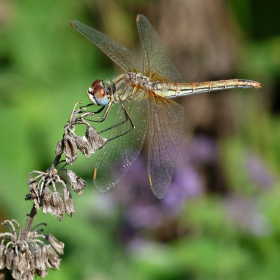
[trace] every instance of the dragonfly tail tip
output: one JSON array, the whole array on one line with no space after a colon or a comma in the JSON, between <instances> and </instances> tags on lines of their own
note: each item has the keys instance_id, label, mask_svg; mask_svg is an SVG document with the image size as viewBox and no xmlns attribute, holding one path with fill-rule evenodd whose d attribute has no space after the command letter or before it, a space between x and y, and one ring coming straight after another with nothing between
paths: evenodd
<instances>
[{"instance_id":1,"label":"dragonfly tail tip","mask_svg":"<svg viewBox=\"0 0 280 280\"><path fill-rule=\"evenodd\" d=\"M253 86L255 87L253 88L257 88L255 89L260 88L261 88L261 84L259 82L255 82Z\"/></svg>"}]
</instances>

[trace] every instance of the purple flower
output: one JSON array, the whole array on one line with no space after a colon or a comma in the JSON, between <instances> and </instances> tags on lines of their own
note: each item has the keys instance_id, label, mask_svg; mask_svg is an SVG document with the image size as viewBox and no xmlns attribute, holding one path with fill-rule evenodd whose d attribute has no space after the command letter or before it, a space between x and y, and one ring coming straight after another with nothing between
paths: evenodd
<instances>
[{"instance_id":1,"label":"purple flower","mask_svg":"<svg viewBox=\"0 0 280 280\"><path fill-rule=\"evenodd\" d=\"M263 160L252 153L248 153L245 158L245 166L249 176L253 182L260 186L261 187L266 187L264 188L270 187L275 183L276 179Z\"/></svg>"},{"instance_id":2,"label":"purple flower","mask_svg":"<svg viewBox=\"0 0 280 280\"><path fill-rule=\"evenodd\" d=\"M182 208L185 202L189 199L200 196L203 192L203 182L201 177L197 169L190 165L186 165L180 167L176 169L176 171L174 175L174 179L171 183L167 192L163 199L163 203L168 207L168 210L172 210L172 212L177 214Z\"/></svg>"},{"instance_id":3,"label":"purple flower","mask_svg":"<svg viewBox=\"0 0 280 280\"><path fill-rule=\"evenodd\" d=\"M249 232L257 236L264 236L270 234L272 229L270 224L266 217L259 212L256 204L252 199L248 199L240 196L234 195L229 195L225 200L225 212L229 218L230 222L234 224L234 226L238 226L241 230Z\"/></svg>"}]
</instances>

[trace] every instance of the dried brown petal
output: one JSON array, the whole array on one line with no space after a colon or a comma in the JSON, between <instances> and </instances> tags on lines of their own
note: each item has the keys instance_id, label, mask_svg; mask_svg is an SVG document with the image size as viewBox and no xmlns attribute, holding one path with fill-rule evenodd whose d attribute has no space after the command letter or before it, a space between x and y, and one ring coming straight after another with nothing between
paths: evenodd
<instances>
[{"instance_id":1,"label":"dried brown petal","mask_svg":"<svg viewBox=\"0 0 280 280\"><path fill-rule=\"evenodd\" d=\"M62 196L64 203L66 212L68 216L72 217L72 212L73 214L75 212L75 208L74 204L70 191L66 188L64 188L63 191Z\"/></svg>"},{"instance_id":2,"label":"dried brown petal","mask_svg":"<svg viewBox=\"0 0 280 280\"><path fill-rule=\"evenodd\" d=\"M44 214L48 213L52 213L52 193L50 189L46 188L43 191L42 202L43 200L43 212Z\"/></svg>"},{"instance_id":3,"label":"dried brown petal","mask_svg":"<svg viewBox=\"0 0 280 280\"><path fill-rule=\"evenodd\" d=\"M28 262L29 261L26 257L26 253L20 253L19 256L19 260L18 267L17 267L20 272L23 273L25 271L29 270L30 266Z\"/></svg>"},{"instance_id":4,"label":"dried brown petal","mask_svg":"<svg viewBox=\"0 0 280 280\"><path fill-rule=\"evenodd\" d=\"M60 221L62 217L65 212L65 209L63 201L59 193L57 192L53 192L52 195L52 214L58 217L58 218Z\"/></svg>"},{"instance_id":5,"label":"dried brown petal","mask_svg":"<svg viewBox=\"0 0 280 280\"><path fill-rule=\"evenodd\" d=\"M20 279L23 280L33 280L34 278L33 272L32 274L30 271L27 271L22 274Z\"/></svg>"},{"instance_id":6,"label":"dried brown petal","mask_svg":"<svg viewBox=\"0 0 280 280\"><path fill-rule=\"evenodd\" d=\"M57 156L62 154L63 153L64 145L63 144L63 140L60 140L57 144L55 153L56 155Z\"/></svg>"},{"instance_id":7,"label":"dried brown petal","mask_svg":"<svg viewBox=\"0 0 280 280\"><path fill-rule=\"evenodd\" d=\"M48 274L49 273L45 270L36 270L36 274L42 278L45 278Z\"/></svg>"},{"instance_id":8,"label":"dried brown petal","mask_svg":"<svg viewBox=\"0 0 280 280\"><path fill-rule=\"evenodd\" d=\"M19 256L15 254L14 258L13 259L13 269L17 269L19 264Z\"/></svg>"},{"instance_id":9,"label":"dried brown petal","mask_svg":"<svg viewBox=\"0 0 280 280\"><path fill-rule=\"evenodd\" d=\"M33 200L35 205L36 209L39 209L40 205L39 207L40 202L39 195L39 190L37 181L33 178L30 178L28 182L29 189L29 193L26 197L25 199L28 200Z\"/></svg>"},{"instance_id":10,"label":"dried brown petal","mask_svg":"<svg viewBox=\"0 0 280 280\"><path fill-rule=\"evenodd\" d=\"M52 246L60 255L64 254L64 250L63 252L64 247L64 243L56 239L53 235L49 234L47 235L46 236L46 240L48 240L48 241Z\"/></svg>"},{"instance_id":11,"label":"dried brown petal","mask_svg":"<svg viewBox=\"0 0 280 280\"><path fill-rule=\"evenodd\" d=\"M86 138L80 137L81 136L76 136L75 139L77 147L87 158L89 158L93 152L91 145L87 142Z\"/></svg>"},{"instance_id":12,"label":"dried brown petal","mask_svg":"<svg viewBox=\"0 0 280 280\"><path fill-rule=\"evenodd\" d=\"M5 260L6 258L5 259L5 254L6 246L3 244L1 244L0 247L0 270L4 268L6 264Z\"/></svg>"},{"instance_id":13,"label":"dried brown petal","mask_svg":"<svg viewBox=\"0 0 280 280\"><path fill-rule=\"evenodd\" d=\"M6 254L6 267L10 270L11 270L13 263L14 256L15 254L14 249L10 249Z\"/></svg>"},{"instance_id":14,"label":"dried brown petal","mask_svg":"<svg viewBox=\"0 0 280 280\"><path fill-rule=\"evenodd\" d=\"M12 275L14 279L20 279L21 272L18 269L19 260L19 256L17 255L15 255L13 261Z\"/></svg>"},{"instance_id":15,"label":"dried brown petal","mask_svg":"<svg viewBox=\"0 0 280 280\"><path fill-rule=\"evenodd\" d=\"M64 153L66 157L66 163L71 165L74 163L78 156L78 152L77 147L75 140L75 138L71 136L67 135L65 135L64 138Z\"/></svg>"},{"instance_id":16,"label":"dried brown petal","mask_svg":"<svg viewBox=\"0 0 280 280\"><path fill-rule=\"evenodd\" d=\"M54 249L53 249L51 245L47 244L45 247L47 248L47 265L48 268L59 268L60 262L61 260Z\"/></svg>"},{"instance_id":17,"label":"dried brown petal","mask_svg":"<svg viewBox=\"0 0 280 280\"><path fill-rule=\"evenodd\" d=\"M75 173L70 170L67 169L67 176L71 185L72 188L74 192L78 193L79 195L83 193L83 188L87 185L85 181L81 178L76 175Z\"/></svg>"},{"instance_id":18,"label":"dried brown petal","mask_svg":"<svg viewBox=\"0 0 280 280\"><path fill-rule=\"evenodd\" d=\"M95 152L96 151L106 143L107 139L106 139L99 135L99 134L96 129L91 126L87 125L86 134L85 136L88 141L90 144L92 148L93 152Z\"/></svg>"},{"instance_id":19,"label":"dried brown petal","mask_svg":"<svg viewBox=\"0 0 280 280\"><path fill-rule=\"evenodd\" d=\"M79 190L78 194L82 194L83 193L83 189L86 185L87 187L87 185L86 181L81 178L82 177L77 177L77 190L81 189L82 191L81 193Z\"/></svg>"},{"instance_id":20,"label":"dried brown petal","mask_svg":"<svg viewBox=\"0 0 280 280\"><path fill-rule=\"evenodd\" d=\"M30 249L28 248L26 251L26 257L25 255L27 262L28 260L28 265L30 270L33 271L35 270L35 261L32 253Z\"/></svg>"},{"instance_id":21,"label":"dried brown petal","mask_svg":"<svg viewBox=\"0 0 280 280\"><path fill-rule=\"evenodd\" d=\"M36 268L40 270L46 270L46 265L45 261L46 257L46 253L44 249L44 246L41 247L41 246L36 245L35 248L34 252L35 264Z\"/></svg>"}]
</instances>

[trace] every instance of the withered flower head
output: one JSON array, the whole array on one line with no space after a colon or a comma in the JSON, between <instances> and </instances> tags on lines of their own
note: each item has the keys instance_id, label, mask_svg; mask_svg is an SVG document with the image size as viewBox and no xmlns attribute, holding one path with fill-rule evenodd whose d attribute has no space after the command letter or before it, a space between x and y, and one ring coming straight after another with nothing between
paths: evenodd
<instances>
[{"instance_id":1,"label":"withered flower head","mask_svg":"<svg viewBox=\"0 0 280 280\"><path fill-rule=\"evenodd\" d=\"M34 277L39 276L43 278L48 274L47 269L59 268L60 262L59 254L63 254L64 244L51 235L42 234L42 230L31 229L34 218L41 206L43 213L49 213L61 220L65 212L69 217L75 212L75 208L71 193L66 184L69 183L73 191L81 195L86 184L85 181L70 170L66 169L66 165L73 165L78 157L78 149L84 156L89 157L106 144L107 140L101 136L88 122L96 123L95 113L87 110L87 105L76 110L77 103L72 111L71 117L64 128L63 138L57 144L55 152L56 156L52 165L46 172L36 171L32 171L29 175L28 185L29 191L25 198L27 200L33 200L34 204L26 222L24 231L16 220L7 220L2 223L9 228L10 232L0 233L0 279L7 271L11 271L13 279L34 279ZM75 130L78 125L86 126L85 136L79 136L75 134ZM64 165L59 169L56 167L60 164ZM60 160L64 153L65 160Z\"/></svg>"},{"instance_id":2,"label":"withered flower head","mask_svg":"<svg viewBox=\"0 0 280 280\"><path fill-rule=\"evenodd\" d=\"M47 172L34 171L30 173L29 186L30 193L26 196L26 200L33 200L37 211L41 206L44 214L49 213L54 216L61 220L65 212L69 217L75 212L75 208L73 200L69 190L66 185L65 179L64 179L59 175L59 171L53 166L47 170ZM85 181L80 178L73 173L72 180L69 180L73 190L81 194L83 189L86 185ZM63 188L60 194L57 190L57 187ZM31 177L35 174L40 174L35 177ZM35 181L39 179L39 182ZM63 168L62 171L65 172ZM73 183L75 186L73 187Z\"/></svg>"},{"instance_id":3,"label":"withered flower head","mask_svg":"<svg viewBox=\"0 0 280 280\"><path fill-rule=\"evenodd\" d=\"M64 128L64 132L63 139L57 143L56 151L56 155L60 155L64 153L66 158L66 162L71 165L75 162L78 156L78 150L88 158L97 150L103 147L107 140L101 136L99 134L87 121L87 118L94 117L94 112L88 111L87 112L86 107L82 107L78 110L75 109L79 103L77 103L74 108L72 112L71 116ZM85 136L79 136L75 134L75 130L77 125L86 125L86 131Z\"/></svg>"},{"instance_id":4,"label":"withered flower head","mask_svg":"<svg viewBox=\"0 0 280 280\"><path fill-rule=\"evenodd\" d=\"M14 279L34 279L37 275L43 278L48 274L47 269L52 269L59 268L61 259L60 259L58 254L63 254L64 244L51 235L45 235L40 232L33 229L25 235L24 235L19 223L15 220L7 220L2 223L9 228L10 232L0 233L0 269L6 269L10 270Z\"/></svg>"}]
</instances>

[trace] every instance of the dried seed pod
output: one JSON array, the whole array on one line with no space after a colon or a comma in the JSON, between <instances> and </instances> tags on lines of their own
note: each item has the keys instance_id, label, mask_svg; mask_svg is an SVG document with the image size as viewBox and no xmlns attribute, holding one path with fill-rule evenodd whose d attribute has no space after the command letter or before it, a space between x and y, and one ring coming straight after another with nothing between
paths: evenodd
<instances>
[{"instance_id":1,"label":"dried seed pod","mask_svg":"<svg viewBox=\"0 0 280 280\"><path fill-rule=\"evenodd\" d=\"M48 213L52 213L52 193L50 189L49 188L45 188L43 191L42 197L43 207L43 212L44 214Z\"/></svg>"},{"instance_id":2,"label":"dried seed pod","mask_svg":"<svg viewBox=\"0 0 280 280\"><path fill-rule=\"evenodd\" d=\"M78 151L75 139L74 137L67 135L65 135L64 138L64 153L66 157L66 163L71 165L74 163L78 156Z\"/></svg>"},{"instance_id":3,"label":"dried seed pod","mask_svg":"<svg viewBox=\"0 0 280 280\"><path fill-rule=\"evenodd\" d=\"M84 137L76 136L75 139L77 147L88 159L94 151L93 151L91 146L88 141Z\"/></svg>"},{"instance_id":4,"label":"dried seed pod","mask_svg":"<svg viewBox=\"0 0 280 280\"><path fill-rule=\"evenodd\" d=\"M7 251L6 256L6 268L10 270L12 269L14 256L15 255L15 251L12 249L11 249Z\"/></svg>"},{"instance_id":5,"label":"dried seed pod","mask_svg":"<svg viewBox=\"0 0 280 280\"><path fill-rule=\"evenodd\" d=\"M107 139L100 136L96 129L89 125L87 125L86 132L85 136L87 140L90 144L92 148L94 154L95 150L96 151L106 143Z\"/></svg>"},{"instance_id":6,"label":"dried seed pod","mask_svg":"<svg viewBox=\"0 0 280 280\"><path fill-rule=\"evenodd\" d=\"M57 144L55 153L56 155L57 156L62 154L64 149L64 144L63 140L60 140Z\"/></svg>"},{"instance_id":7,"label":"dried seed pod","mask_svg":"<svg viewBox=\"0 0 280 280\"><path fill-rule=\"evenodd\" d=\"M55 191L55 192L52 193L52 212L51 214L55 215L61 222L62 217L65 212L65 209L64 204L62 198L59 193Z\"/></svg>"},{"instance_id":8,"label":"dried seed pod","mask_svg":"<svg viewBox=\"0 0 280 280\"><path fill-rule=\"evenodd\" d=\"M67 169L67 176L69 180L71 186L74 192L78 193L79 195L83 193L83 188L87 185L85 181L81 178L76 175L73 171Z\"/></svg>"},{"instance_id":9,"label":"dried seed pod","mask_svg":"<svg viewBox=\"0 0 280 280\"><path fill-rule=\"evenodd\" d=\"M45 245L47 252L47 259L46 263L49 268L57 268L57 269L59 268L61 259L58 256L56 252L51 245L47 244L48 245Z\"/></svg>"},{"instance_id":10,"label":"dried seed pod","mask_svg":"<svg viewBox=\"0 0 280 280\"><path fill-rule=\"evenodd\" d=\"M49 242L52 246L60 255L64 253L63 248L64 250L64 243L59 241L59 240L56 239L53 235L49 234L47 235L45 235L46 240Z\"/></svg>"},{"instance_id":11,"label":"dried seed pod","mask_svg":"<svg viewBox=\"0 0 280 280\"><path fill-rule=\"evenodd\" d=\"M62 197L64 202L66 214L71 217L72 217L72 213L76 212L75 211L75 207L74 204L70 191L66 188L63 189Z\"/></svg>"}]
</instances>

